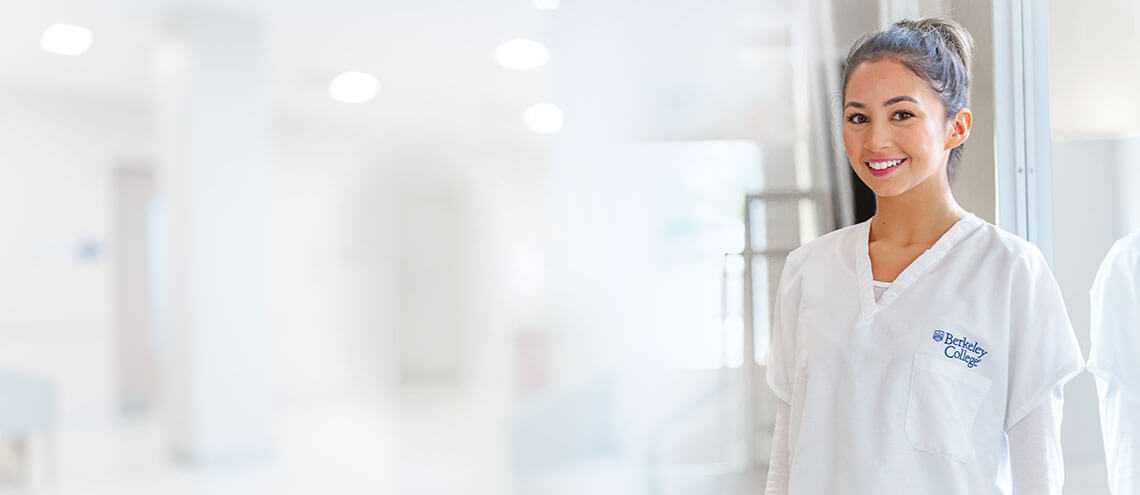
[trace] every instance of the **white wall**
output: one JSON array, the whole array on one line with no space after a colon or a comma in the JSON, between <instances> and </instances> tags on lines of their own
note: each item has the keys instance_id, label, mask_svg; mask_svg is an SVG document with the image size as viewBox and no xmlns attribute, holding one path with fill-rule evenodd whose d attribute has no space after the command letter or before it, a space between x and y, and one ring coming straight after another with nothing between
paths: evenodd
<instances>
[{"instance_id":1,"label":"white wall","mask_svg":"<svg viewBox=\"0 0 1140 495\"><path fill-rule=\"evenodd\" d=\"M1060 139L1082 139L1123 136L1140 134L1140 95L1135 90L1135 82L1140 76L1140 53L1135 48L1140 45L1140 4L1131 0L1103 0L1093 4L1071 1L1048 1L1050 24L1049 52L1051 125L1054 137Z\"/></svg>"},{"instance_id":2,"label":"white wall","mask_svg":"<svg viewBox=\"0 0 1140 495\"><path fill-rule=\"evenodd\" d=\"M108 421L114 406L115 392L112 287L114 248L109 242L112 237L112 171L115 165L151 155L145 109L112 102L64 99L26 88L5 87L0 93L0 138L5 144L0 149L0 240L3 247L0 264L0 367L13 368L44 375L56 381L61 420L67 425L83 425ZM91 245L88 257L77 253L85 242Z\"/></svg>"},{"instance_id":3,"label":"white wall","mask_svg":"<svg viewBox=\"0 0 1140 495\"><path fill-rule=\"evenodd\" d=\"M345 192L350 182L344 171L364 169L368 164L368 155L359 136L333 132L315 133L312 127L287 123L275 126L269 158L271 168L269 245L273 268L270 282L273 322L276 332L277 364L281 397L285 404L302 403L325 399L343 400L356 394L352 379L354 362L346 357L350 349L343 330L349 318L342 312L346 288L342 282L347 260L341 256L343 241L338 220L343 213Z\"/></svg>"}]
</instances>

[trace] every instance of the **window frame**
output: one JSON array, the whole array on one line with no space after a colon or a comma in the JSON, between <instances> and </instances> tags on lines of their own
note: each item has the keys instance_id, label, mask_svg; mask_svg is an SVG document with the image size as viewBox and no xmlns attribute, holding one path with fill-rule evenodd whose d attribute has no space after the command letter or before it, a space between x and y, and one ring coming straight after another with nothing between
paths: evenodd
<instances>
[{"instance_id":1,"label":"window frame","mask_svg":"<svg viewBox=\"0 0 1140 495\"><path fill-rule=\"evenodd\" d=\"M1010 0L993 2L994 36L995 148L997 183L998 226L1015 233L1038 246L1049 264L1053 265L1053 229L1052 146L1050 126L1048 44L1048 3L1029 0Z\"/></svg>"}]
</instances>

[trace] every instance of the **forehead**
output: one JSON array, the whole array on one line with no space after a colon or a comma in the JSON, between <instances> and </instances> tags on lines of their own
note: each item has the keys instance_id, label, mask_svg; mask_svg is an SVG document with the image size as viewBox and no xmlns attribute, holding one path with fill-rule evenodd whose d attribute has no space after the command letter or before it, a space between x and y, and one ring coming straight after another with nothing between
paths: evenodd
<instances>
[{"instance_id":1,"label":"forehead","mask_svg":"<svg viewBox=\"0 0 1140 495\"><path fill-rule=\"evenodd\" d=\"M937 99L929 83L902 64L892 59L881 59L859 64L850 74L845 91L845 102L856 101L874 106L878 106L888 99L904 95L914 97L924 104Z\"/></svg>"}]
</instances>

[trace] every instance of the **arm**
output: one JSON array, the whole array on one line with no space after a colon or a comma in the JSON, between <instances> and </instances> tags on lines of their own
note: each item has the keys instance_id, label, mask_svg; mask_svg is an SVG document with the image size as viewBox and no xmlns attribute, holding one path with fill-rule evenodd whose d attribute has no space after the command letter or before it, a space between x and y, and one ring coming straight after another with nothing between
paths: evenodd
<instances>
[{"instance_id":1,"label":"arm","mask_svg":"<svg viewBox=\"0 0 1140 495\"><path fill-rule=\"evenodd\" d=\"M1140 487L1134 482L1137 454L1140 450L1140 421L1138 414L1140 410L1140 398L1123 390L1119 382L1111 377L1097 375L1096 379L1100 405L1100 416L1106 457L1109 485L1113 494L1132 495L1139 493Z\"/></svg>"},{"instance_id":2,"label":"arm","mask_svg":"<svg viewBox=\"0 0 1140 495\"><path fill-rule=\"evenodd\" d=\"M788 455L788 430L790 410L790 404L777 398L778 404L769 465L765 490L765 495L784 495L788 493L788 485L790 470L790 465Z\"/></svg>"},{"instance_id":3,"label":"arm","mask_svg":"<svg viewBox=\"0 0 1140 495\"><path fill-rule=\"evenodd\" d=\"M780 280L772 320L770 345L765 355L766 381L776 397L777 409L768 474L765 493L769 495L787 495L790 475L789 450L789 428L792 394L793 369L796 353L796 316L798 312L800 278L797 273L802 265L802 249L797 249L788 255Z\"/></svg>"},{"instance_id":4,"label":"arm","mask_svg":"<svg viewBox=\"0 0 1140 495\"><path fill-rule=\"evenodd\" d=\"M1063 400L1063 385L1057 385L1046 400L1012 427L1008 432L1013 493L1015 495L1061 495L1064 481L1064 465L1060 434Z\"/></svg>"}]
</instances>

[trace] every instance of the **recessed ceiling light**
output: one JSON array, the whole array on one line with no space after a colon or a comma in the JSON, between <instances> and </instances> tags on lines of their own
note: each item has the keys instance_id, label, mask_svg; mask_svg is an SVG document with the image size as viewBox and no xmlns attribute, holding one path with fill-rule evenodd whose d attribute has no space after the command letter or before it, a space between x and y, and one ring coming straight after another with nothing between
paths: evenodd
<instances>
[{"instance_id":1,"label":"recessed ceiling light","mask_svg":"<svg viewBox=\"0 0 1140 495\"><path fill-rule=\"evenodd\" d=\"M496 61L502 66L509 69L523 71L540 67L546 63L548 56L546 47L540 43L530 40L521 38L507 41L499 45L495 51Z\"/></svg>"},{"instance_id":2,"label":"recessed ceiling light","mask_svg":"<svg viewBox=\"0 0 1140 495\"><path fill-rule=\"evenodd\" d=\"M54 24L46 29L41 38L41 46L46 52L72 56L80 55L88 50L92 42L92 33L90 29L79 26L64 24Z\"/></svg>"},{"instance_id":3,"label":"recessed ceiling light","mask_svg":"<svg viewBox=\"0 0 1140 495\"><path fill-rule=\"evenodd\" d=\"M349 71L336 76L330 84L329 89L330 96L335 100L346 103L362 103L373 99L378 92L380 84L374 76L363 72Z\"/></svg>"},{"instance_id":4,"label":"recessed ceiling light","mask_svg":"<svg viewBox=\"0 0 1140 495\"><path fill-rule=\"evenodd\" d=\"M524 123L531 131L541 134L552 134L557 132L561 129L563 121L561 110L556 106L550 103L541 103L532 106L525 110L523 116Z\"/></svg>"},{"instance_id":5,"label":"recessed ceiling light","mask_svg":"<svg viewBox=\"0 0 1140 495\"><path fill-rule=\"evenodd\" d=\"M553 10L558 8L560 4L560 0L534 0L534 3L537 8L541 10Z\"/></svg>"}]
</instances>

